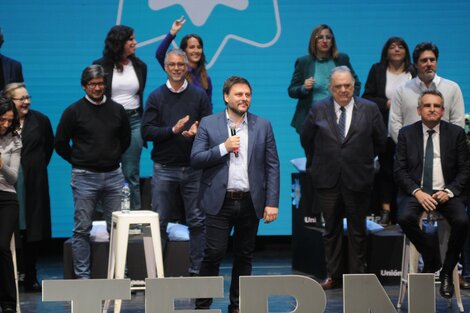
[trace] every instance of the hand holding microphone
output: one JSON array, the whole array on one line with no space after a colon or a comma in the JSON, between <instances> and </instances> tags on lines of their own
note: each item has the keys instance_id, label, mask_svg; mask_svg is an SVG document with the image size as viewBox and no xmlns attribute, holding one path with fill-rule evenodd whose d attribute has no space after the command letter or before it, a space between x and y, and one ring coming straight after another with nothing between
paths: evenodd
<instances>
[{"instance_id":1,"label":"hand holding microphone","mask_svg":"<svg viewBox=\"0 0 470 313\"><path fill-rule=\"evenodd\" d=\"M237 157L239 156L240 138L240 137L236 135L236 130L235 125L230 125L229 128L230 128L231 136L227 138L227 139L224 144L225 144L225 148L226 148L228 152L233 152L236 158Z\"/></svg>"}]
</instances>

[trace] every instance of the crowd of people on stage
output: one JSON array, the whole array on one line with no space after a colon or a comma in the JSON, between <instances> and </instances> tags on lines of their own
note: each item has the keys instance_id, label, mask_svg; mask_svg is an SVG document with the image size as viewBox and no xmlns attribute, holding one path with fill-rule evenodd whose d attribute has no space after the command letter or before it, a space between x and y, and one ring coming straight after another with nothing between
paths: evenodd
<instances>
[{"instance_id":1,"label":"crowd of people on stage","mask_svg":"<svg viewBox=\"0 0 470 313\"><path fill-rule=\"evenodd\" d=\"M132 28L124 25L113 26L106 35L102 56L84 69L80 78L84 96L64 109L54 136L48 116L30 108L31 101L19 62L0 54L0 239L0 303L3 313L16 312L16 294L10 241L15 232L21 240L20 270L25 291L41 291L36 269L38 244L51 236L49 186L47 169L53 150L72 166L71 184L74 206L72 249L74 273L78 279L90 279L90 235L95 210L102 211L109 233L112 213L120 208L122 187L126 181L131 190L130 210L141 210L140 185L140 160L143 147L152 142L151 158L153 162L151 208L159 214L161 229L166 230L178 199L182 199L190 240L190 276L217 276L233 230L233 261L229 313L239 312L238 276L250 275L259 221L272 222L278 218L280 165L271 122L249 112L253 90L248 79L227 75L222 92L226 110L213 114L212 81L206 69L203 40L198 34L186 34L177 49L168 49L187 20L182 17L173 22L169 32L156 49L156 58L168 78L144 99L147 74L147 64L136 56L136 37ZM324 242L328 277L321 285L325 290L341 286L343 273L366 273L366 221L373 191L380 196L380 224L387 225L397 222L422 255L424 263L423 272L433 273L440 270L440 294L449 299L453 294L452 271L463 254L462 287L470 287L470 246L467 239L468 217L465 210L469 192L466 187L470 172L465 125L465 110L462 93L457 83L436 75L439 48L431 42L421 42L411 51L403 38L391 37L384 44L379 62L371 66L361 98L361 83L352 66L348 55L339 51L331 26L322 24L313 29L308 45L308 54L297 59L287 95L298 100L291 125L299 135L307 158L307 170L325 222ZM447 253L442 261L431 237L420 229L422 216L435 216L436 212L449 222L451 230ZM343 258L343 217L347 219L348 259ZM198 299L195 303L197 309L209 309L212 299ZM162 231L162 246L165 253L168 235ZM375 174L374 159L378 156L380 171ZM3 41L3 34L0 29L0 48Z\"/></svg>"}]
</instances>

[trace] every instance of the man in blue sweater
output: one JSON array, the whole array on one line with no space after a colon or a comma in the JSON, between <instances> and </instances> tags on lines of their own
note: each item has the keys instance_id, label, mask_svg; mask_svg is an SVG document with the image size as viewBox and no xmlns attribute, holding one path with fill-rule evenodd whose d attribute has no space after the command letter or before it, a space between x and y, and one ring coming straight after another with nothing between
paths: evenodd
<instances>
[{"instance_id":1,"label":"man in blue sweater","mask_svg":"<svg viewBox=\"0 0 470 313\"><path fill-rule=\"evenodd\" d=\"M168 77L167 82L158 88L149 95L142 121L142 135L145 141L153 141L153 148L151 155L154 165L154 171L152 179L152 207L159 215L162 238L162 244L164 251L168 238L166 230L172 212L175 208L178 186L183 198L186 221L190 235L190 267L188 271L190 275L198 275L203 256L205 243L204 214L197 204L201 174L201 170L195 170L190 167L190 155L194 138L198 128L198 123L203 117L211 114L211 107L210 102L204 90L189 83L186 79L188 60L185 52L180 49L173 49L166 54L164 66Z\"/></svg>"}]
</instances>

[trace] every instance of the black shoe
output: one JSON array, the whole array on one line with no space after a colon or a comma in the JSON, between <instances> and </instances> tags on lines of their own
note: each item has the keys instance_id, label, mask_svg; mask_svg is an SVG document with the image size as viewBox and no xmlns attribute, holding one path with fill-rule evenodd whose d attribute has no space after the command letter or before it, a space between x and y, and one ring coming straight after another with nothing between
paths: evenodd
<instances>
[{"instance_id":1,"label":"black shoe","mask_svg":"<svg viewBox=\"0 0 470 313\"><path fill-rule=\"evenodd\" d=\"M441 283L440 288L440 292L441 296L448 299L452 298L452 297L454 293L454 287L452 277L452 273L447 273L443 271L441 271L439 279Z\"/></svg>"},{"instance_id":2,"label":"black shoe","mask_svg":"<svg viewBox=\"0 0 470 313\"><path fill-rule=\"evenodd\" d=\"M238 313L240 312L238 307L235 307L231 305L229 305L228 310L229 313Z\"/></svg>"},{"instance_id":3,"label":"black shoe","mask_svg":"<svg viewBox=\"0 0 470 313\"><path fill-rule=\"evenodd\" d=\"M32 280L34 281L25 281L24 284L24 291L27 292L42 292L42 288L38 281L36 280Z\"/></svg>"}]
</instances>

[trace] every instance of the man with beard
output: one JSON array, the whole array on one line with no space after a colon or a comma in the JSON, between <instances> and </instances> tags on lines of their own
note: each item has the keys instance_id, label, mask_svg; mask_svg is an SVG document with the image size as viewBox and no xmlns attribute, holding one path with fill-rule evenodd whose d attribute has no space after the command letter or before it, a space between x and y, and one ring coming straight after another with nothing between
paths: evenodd
<instances>
[{"instance_id":1,"label":"man with beard","mask_svg":"<svg viewBox=\"0 0 470 313\"><path fill-rule=\"evenodd\" d=\"M279 161L274 136L270 122L248 112L251 102L252 89L248 81L243 77L232 76L225 81L223 88L223 97L226 104L226 110L203 119L195 139L191 155L191 163L193 167L203 170L199 204L206 214L206 241L204 258L200 272L200 276L218 276L220 264L226 252L230 234L233 228L233 264L230 291L229 313L239 313L239 277L251 275L253 254L260 219L264 219L267 224L277 219L278 211L280 175L279 170ZM196 299L196 309L209 309L213 299Z\"/></svg>"},{"instance_id":2,"label":"man with beard","mask_svg":"<svg viewBox=\"0 0 470 313\"><path fill-rule=\"evenodd\" d=\"M55 144L56 152L72 165L72 174L71 183L74 201L74 226L72 242L72 251L75 277L81 279L90 279L90 232L92 228L92 217L98 201L100 201L109 233L111 221L112 212L120 208L121 192L124 182L124 178L120 166L121 157L123 153L129 146L131 133L128 117L123 107L105 96L106 81L104 69L99 65L92 65L84 69L81 79L81 83L86 96L68 107L63 113L56 131Z\"/></svg>"},{"instance_id":3,"label":"man with beard","mask_svg":"<svg viewBox=\"0 0 470 313\"><path fill-rule=\"evenodd\" d=\"M389 133L393 140L397 143L398 134L400 129L405 126L419 121L420 117L417 112L416 107L419 98L424 91L431 90L437 90L442 94L446 109L442 118L445 121L464 127L464 120L465 110L462 92L457 83L437 76L436 72L439 53L438 47L434 44L430 42L421 42L415 48L413 54L413 61L417 71L417 76L397 89L396 96L392 101L390 109L389 122Z\"/></svg>"},{"instance_id":4,"label":"man with beard","mask_svg":"<svg viewBox=\"0 0 470 313\"><path fill-rule=\"evenodd\" d=\"M160 225L162 237L162 246L165 253L168 236L166 231L167 225L174 210L179 188L183 199L185 215L190 235L190 267L188 271L190 275L198 275L204 251L204 214L197 204L201 174L201 170L195 170L190 167L190 153L200 120L211 113L211 107L210 102L204 90L189 83L185 78L188 67L188 60L184 51L180 49L174 49L167 53L165 59L165 68L168 78L167 82L158 88L149 95L142 121L142 136L144 140L153 141L153 149L150 156L154 162L154 171L152 179L152 209L159 214Z\"/></svg>"}]
</instances>

